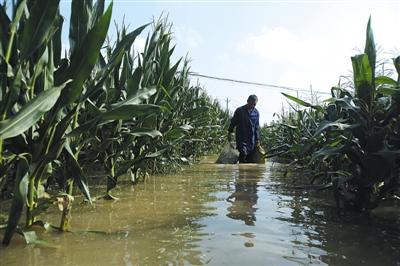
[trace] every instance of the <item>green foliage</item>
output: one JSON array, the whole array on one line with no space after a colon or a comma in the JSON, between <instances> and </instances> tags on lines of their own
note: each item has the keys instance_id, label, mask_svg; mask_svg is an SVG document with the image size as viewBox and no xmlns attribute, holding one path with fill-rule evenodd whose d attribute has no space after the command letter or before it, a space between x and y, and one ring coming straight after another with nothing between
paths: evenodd
<instances>
[{"instance_id":1,"label":"green foliage","mask_svg":"<svg viewBox=\"0 0 400 266\"><path fill-rule=\"evenodd\" d=\"M117 30L116 43L105 42L112 14L112 3L105 9L104 0L92 1L73 0L71 4L71 15L69 28L70 50L62 58L61 39L63 19L59 12L60 1L51 0L15 1L16 11L10 19L4 6L0 4L0 74L1 78L0 109L0 191L13 187L12 204L3 243L8 245L19 223L22 212L26 209L25 227L34 224L38 215L50 205L55 196L43 199L41 190L57 185L63 193L72 194L75 185L90 203L92 199L85 171L100 163L105 172L108 197L116 185L119 177L126 174L130 175L132 182L136 182L147 174L171 171L186 163L195 161L197 156L210 152L222 142L224 127L230 113L221 109L217 101L210 99L200 87L190 85L188 59L180 59L176 62L170 62L174 49L171 45L171 25L162 20L153 23L143 53L137 53L133 48L134 41L150 24L144 25L130 32L124 26Z\"/></svg>"},{"instance_id":2,"label":"green foliage","mask_svg":"<svg viewBox=\"0 0 400 266\"><path fill-rule=\"evenodd\" d=\"M300 109L285 113L278 117L278 121L263 129L265 142L270 144L269 150L274 155L279 155L281 159L304 168L313 170L314 174L309 181L313 183L317 182L331 185L339 208L348 207L360 210L369 210L375 208L382 199L398 190L400 183L400 93L400 80L395 81L392 77L384 74L380 76L376 75L376 52L370 19L367 28L365 53L352 57L353 69L353 83L351 87L333 87L331 91L332 97L316 107L312 104L292 96L284 95L299 105L313 109ZM393 60L395 68L399 74L399 57Z\"/></svg>"},{"instance_id":3,"label":"green foliage","mask_svg":"<svg viewBox=\"0 0 400 266\"><path fill-rule=\"evenodd\" d=\"M43 91L38 95L21 108L18 113L7 119L0 122L0 138L5 139L11 138L17 136L21 134L36 124L41 117L53 107L57 100L60 94L61 90L65 87L67 83L65 83L60 86L56 87Z\"/></svg>"}]
</instances>

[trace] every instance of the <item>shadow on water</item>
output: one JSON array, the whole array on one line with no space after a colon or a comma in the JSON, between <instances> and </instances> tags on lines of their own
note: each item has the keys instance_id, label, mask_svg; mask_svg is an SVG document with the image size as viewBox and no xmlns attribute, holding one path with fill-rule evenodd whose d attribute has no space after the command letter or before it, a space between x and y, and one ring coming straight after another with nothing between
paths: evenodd
<instances>
[{"instance_id":1,"label":"shadow on water","mask_svg":"<svg viewBox=\"0 0 400 266\"><path fill-rule=\"evenodd\" d=\"M234 191L227 199L227 201L232 204L227 209L228 212L226 216L232 219L245 221L243 222L249 226L255 226L256 216L258 196L257 194L259 185L258 182L262 179L263 173L266 170L258 167L251 167L251 165L244 166L240 165L238 170L232 177L234 180Z\"/></svg>"}]
</instances>

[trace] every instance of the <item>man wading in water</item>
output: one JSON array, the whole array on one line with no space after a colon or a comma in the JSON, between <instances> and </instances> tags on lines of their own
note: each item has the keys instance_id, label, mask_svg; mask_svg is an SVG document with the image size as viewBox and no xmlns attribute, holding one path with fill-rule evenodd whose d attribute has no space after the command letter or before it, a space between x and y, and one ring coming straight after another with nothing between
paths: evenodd
<instances>
[{"instance_id":1,"label":"man wading in water","mask_svg":"<svg viewBox=\"0 0 400 266\"><path fill-rule=\"evenodd\" d=\"M259 112L255 107L258 101L257 95L250 95L247 100L247 104L236 109L232 118L228 131L228 140L231 141L233 129L236 127L236 140L237 148L239 151L239 163L255 163L254 159L254 155L256 151L257 146L259 146Z\"/></svg>"}]
</instances>

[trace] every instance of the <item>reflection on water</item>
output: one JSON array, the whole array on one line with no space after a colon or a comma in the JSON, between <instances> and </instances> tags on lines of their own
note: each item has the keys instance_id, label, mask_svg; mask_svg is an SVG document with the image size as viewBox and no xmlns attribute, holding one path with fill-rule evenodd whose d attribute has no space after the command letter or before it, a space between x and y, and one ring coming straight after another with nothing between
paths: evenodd
<instances>
[{"instance_id":1,"label":"reflection on water","mask_svg":"<svg viewBox=\"0 0 400 266\"><path fill-rule=\"evenodd\" d=\"M228 212L227 217L238 220L244 221L246 225L253 226L255 225L256 217L255 213L257 210L257 206L256 208L258 197L257 193L258 189L258 182L261 178L263 173L263 169L255 166L250 168L240 165L239 170L235 173L238 174L231 177L234 179L234 191L227 199L232 205L227 208Z\"/></svg>"},{"instance_id":2,"label":"reflection on water","mask_svg":"<svg viewBox=\"0 0 400 266\"><path fill-rule=\"evenodd\" d=\"M72 227L76 233L37 232L40 237L60 246L56 249L37 246L26 246L20 238L16 238L8 248L0 248L0 265L157 265L161 264L224 265L307 265L311 264L328 265L400 265L400 216L398 208L382 208L370 216L352 216L338 217L329 194L287 188L279 165L214 165L211 158L200 165L192 167L177 175L152 177L146 182L133 187L123 186L114 193L121 199L115 202L99 200L93 207L76 203L73 210ZM57 225L60 215L54 206L43 219ZM104 233L88 233L87 230L98 230Z\"/></svg>"}]
</instances>

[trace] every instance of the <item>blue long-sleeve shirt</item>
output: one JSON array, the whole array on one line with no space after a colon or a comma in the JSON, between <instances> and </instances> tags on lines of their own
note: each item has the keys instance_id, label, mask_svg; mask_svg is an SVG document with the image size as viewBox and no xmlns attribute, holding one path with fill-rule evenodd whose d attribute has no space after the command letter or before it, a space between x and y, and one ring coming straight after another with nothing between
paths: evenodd
<instances>
[{"instance_id":1,"label":"blue long-sleeve shirt","mask_svg":"<svg viewBox=\"0 0 400 266\"><path fill-rule=\"evenodd\" d=\"M236 141L238 150L243 153L248 154L254 150L256 143L259 139L259 111L255 108L248 110L246 104L236 109L232 118L232 119L228 130L231 134L236 126Z\"/></svg>"}]
</instances>

